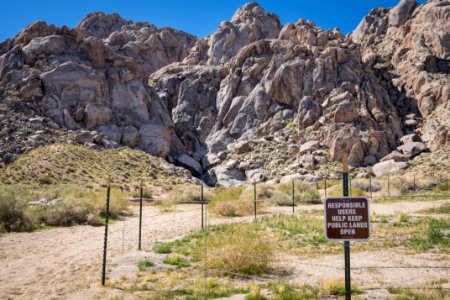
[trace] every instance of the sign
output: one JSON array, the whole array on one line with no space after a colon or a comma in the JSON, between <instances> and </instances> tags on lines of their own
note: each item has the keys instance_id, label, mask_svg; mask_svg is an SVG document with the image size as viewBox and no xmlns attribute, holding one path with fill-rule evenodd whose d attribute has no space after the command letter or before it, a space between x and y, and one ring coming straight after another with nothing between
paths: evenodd
<instances>
[{"instance_id":1,"label":"sign","mask_svg":"<svg viewBox=\"0 0 450 300\"><path fill-rule=\"evenodd\" d=\"M363 197L340 197L338 198L327 198L325 201L325 206L324 210L325 214L325 232L327 239L334 240L368 240L370 236L370 222L369 203L367 198Z\"/></svg>"}]
</instances>

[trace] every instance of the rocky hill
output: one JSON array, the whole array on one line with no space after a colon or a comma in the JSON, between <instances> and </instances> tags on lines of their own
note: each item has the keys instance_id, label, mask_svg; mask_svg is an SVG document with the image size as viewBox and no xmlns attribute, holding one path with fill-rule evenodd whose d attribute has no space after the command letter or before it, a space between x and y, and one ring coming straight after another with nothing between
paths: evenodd
<instances>
[{"instance_id":1,"label":"rocky hill","mask_svg":"<svg viewBox=\"0 0 450 300\"><path fill-rule=\"evenodd\" d=\"M147 23L133 23L118 16L99 13L89 14L75 29L60 28L40 22L33 23L11 39L0 44L0 80L2 111L19 106L31 112L29 118L42 117L44 127L59 131L66 129L76 131L75 140L92 148L115 148L121 145L140 149L187 169L210 184L232 185L247 180L274 179L297 172L299 178L314 181L327 174L327 168L348 151L351 165L355 167L375 166L373 172L377 175L408 167L408 161L424 151L435 151L447 143L450 123L450 2L446 0L432 0L420 5L413 0L403 0L393 8L376 8L369 13L352 33L346 36L337 29L323 30L310 21L300 20L294 24L281 24L277 16L266 12L256 3L249 3L238 9L230 21L223 21L215 33L202 39L170 28L159 29ZM29 144L7 149L11 128L11 122L3 122L0 153L5 163L9 163L15 155L25 152Z\"/></svg>"}]
</instances>

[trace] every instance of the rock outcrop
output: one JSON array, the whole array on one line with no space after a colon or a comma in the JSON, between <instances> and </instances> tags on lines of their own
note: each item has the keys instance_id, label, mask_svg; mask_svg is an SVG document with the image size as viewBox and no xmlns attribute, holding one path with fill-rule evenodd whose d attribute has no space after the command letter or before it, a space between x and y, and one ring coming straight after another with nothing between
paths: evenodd
<instances>
[{"instance_id":1,"label":"rock outcrop","mask_svg":"<svg viewBox=\"0 0 450 300\"><path fill-rule=\"evenodd\" d=\"M88 130L105 138L96 144L137 147L186 168L210 184L236 185L248 179L257 181L298 174L305 178L321 178L321 165L341 160L343 153L348 153L350 165L356 167L373 165L382 160L383 173L405 168L404 162L428 149L434 151L447 143L450 114L448 107L450 95L449 73L450 51L450 1L432 0L420 5L413 0L402 0L393 9L378 8L371 11L351 34L346 36L337 29L323 30L310 21L300 20L294 24L282 25L277 16L267 12L256 3L249 3L239 8L230 21L223 21L213 35L201 39L171 28L159 29L149 23L133 23L115 14L91 13L73 29L36 22L19 32L15 37L0 44L0 86L4 99L15 97L29 104L33 110L65 128L73 130ZM87 134L78 138L85 141Z\"/></svg>"}]
</instances>

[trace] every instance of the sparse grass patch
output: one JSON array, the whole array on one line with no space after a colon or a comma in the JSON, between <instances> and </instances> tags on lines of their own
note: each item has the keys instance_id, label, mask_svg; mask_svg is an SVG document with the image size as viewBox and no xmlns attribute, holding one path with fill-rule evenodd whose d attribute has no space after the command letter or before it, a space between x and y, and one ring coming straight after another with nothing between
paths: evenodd
<instances>
[{"instance_id":1,"label":"sparse grass patch","mask_svg":"<svg viewBox=\"0 0 450 300\"><path fill-rule=\"evenodd\" d=\"M139 260L137 264L139 271L142 272L146 270L148 268L154 266L154 263L151 261L147 259L141 259L143 260Z\"/></svg>"},{"instance_id":2,"label":"sparse grass patch","mask_svg":"<svg viewBox=\"0 0 450 300\"><path fill-rule=\"evenodd\" d=\"M413 250L421 252L428 250L435 246L439 247L440 251L447 253L450 251L450 239L444 235L443 230L450 230L450 220L446 219L440 219L425 217L417 220L411 223L414 229L412 237L407 240L406 245Z\"/></svg>"},{"instance_id":3,"label":"sparse grass patch","mask_svg":"<svg viewBox=\"0 0 450 300\"><path fill-rule=\"evenodd\" d=\"M446 202L440 206L420 211L421 213L430 214L450 214L450 202Z\"/></svg>"},{"instance_id":4,"label":"sparse grass patch","mask_svg":"<svg viewBox=\"0 0 450 300\"><path fill-rule=\"evenodd\" d=\"M425 293L416 291L417 290L409 289L399 288L391 287L390 287L386 290L392 295L394 300L416 300L439 299L447 299L448 295L445 291L439 289L433 290L429 290Z\"/></svg>"},{"instance_id":5,"label":"sparse grass patch","mask_svg":"<svg viewBox=\"0 0 450 300\"><path fill-rule=\"evenodd\" d=\"M177 266L178 268L182 268L189 267L190 265L189 261L188 261L183 257L179 254L175 253L171 253L165 258L163 262L166 264Z\"/></svg>"},{"instance_id":6,"label":"sparse grass patch","mask_svg":"<svg viewBox=\"0 0 450 300\"><path fill-rule=\"evenodd\" d=\"M172 252L173 243L158 243L154 245L153 250L155 252L161 254L167 254Z\"/></svg>"},{"instance_id":7,"label":"sparse grass patch","mask_svg":"<svg viewBox=\"0 0 450 300\"><path fill-rule=\"evenodd\" d=\"M323 281L323 288L327 294L333 295L344 296L345 296L345 285L343 280L331 279ZM352 295L357 295L362 293L362 292L356 285L352 285L351 287L351 291Z\"/></svg>"},{"instance_id":8,"label":"sparse grass patch","mask_svg":"<svg viewBox=\"0 0 450 300\"><path fill-rule=\"evenodd\" d=\"M270 282L268 285L269 290L273 293L274 299L287 300L298 300L315 299L319 296L323 294L322 289L310 286L311 285L304 285L298 288L296 288L286 283L282 282Z\"/></svg>"}]
</instances>

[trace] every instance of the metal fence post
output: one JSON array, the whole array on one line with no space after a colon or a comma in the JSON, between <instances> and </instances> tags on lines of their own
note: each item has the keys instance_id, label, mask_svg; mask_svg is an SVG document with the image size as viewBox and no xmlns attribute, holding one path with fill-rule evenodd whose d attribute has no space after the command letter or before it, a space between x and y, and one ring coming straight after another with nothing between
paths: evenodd
<instances>
[{"instance_id":1,"label":"metal fence post","mask_svg":"<svg viewBox=\"0 0 450 300\"><path fill-rule=\"evenodd\" d=\"M203 185L203 181L201 184L201 227L203 230L204 226L204 200Z\"/></svg>"},{"instance_id":2,"label":"metal fence post","mask_svg":"<svg viewBox=\"0 0 450 300\"><path fill-rule=\"evenodd\" d=\"M346 300L350 300L351 298L351 289L350 266L350 245L349 241L344 241L344 248L345 270L345 298ZM346 153L343 158L343 196L345 197L349 196L349 190L348 157Z\"/></svg>"},{"instance_id":3,"label":"metal fence post","mask_svg":"<svg viewBox=\"0 0 450 300\"><path fill-rule=\"evenodd\" d=\"M369 176L369 185L370 197L372 201L372 187L371 180L371 176Z\"/></svg>"},{"instance_id":4,"label":"metal fence post","mask_svg":"<svg viewBox=\"0 0 450 300\"><path fill-rule=\"evenodd\" d=\"M257 206L256 199L257 199L256 194L256 183L254 180L253 184L254 190L254 211L255 221L257 217L257 208L256 204Z\"/></svg>"},{"instance_id":5,"label":"metal fence post","mask_svg":"<svg viewBox=\"0 0 450 300\"><path fill-rule=\"evenodd\" d=\"M415 195L416 189L416 177L414 174L413 179L413 192Z\"/></svg>"},{"instance_id":6,"label":"metal fence post","mask_svg":"<svg viewBox=\"0 0 450 300\"><path fill-rule=\"evenodd\" d=\"M348 179L349 187L346 188L349 188L349 194L346 196L351 196L352 192L352 189L351 176L350 177L348 173L347 172Z\"/></svg>"},{"instance_id":7,"label":"metal fence post","mask_svg":"<svg viewBox=\"0 0 450 300\"><path fill-rule=\"evenodd\" d=\"M390 177L388 173L388 197L390 197Z\"/></svg>"},{"instance_id":8,"label":"metal fence post","mask_svg":"<svg viewBox=\"0 0 450 300\"><path fill-rule=\"evenodd\" d=\"M106 276L106 266L107 248L108 230L109 214L110 196L111 176L108 177L107 192L106 202L105 223L105 228L104 241L103 258L102 279L102 285L105 286Z\"/></svg>"},{"instance_id":9,"label":"metal fence post","mask_svg":"<svg viewBox=\"0 0 450 300\"><path fill-rule=\"evenodd\" d=\"M143 183L141 179L140 188L140 202L139 225L139 240L138 249L140 252L141 248L141 241L142 233L141 235L142 225L142 212L143 206L142 208L143 202Z\"/></svg>"},{"instance_id":10,"label":"metal fence post","mask_svg":"<svg viewBox=\"0 0 450 300\"><path fill-rule=\"evenodd\" d=\"M324 182L325 194L325 198L327 198L327 181L325 177Z\"/></svg>"},{"instance_id":11,"label":"metal fence post","mask_svg":"<svg viewBox=\"0 0 450 300\"><path fill-rule=\"evenodd\" d=\"M295 193L294 186L295 188L294 182L294 178L292 181L292 212L295 213Z\"/></svg>"}]
</instances>

